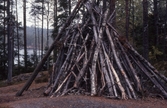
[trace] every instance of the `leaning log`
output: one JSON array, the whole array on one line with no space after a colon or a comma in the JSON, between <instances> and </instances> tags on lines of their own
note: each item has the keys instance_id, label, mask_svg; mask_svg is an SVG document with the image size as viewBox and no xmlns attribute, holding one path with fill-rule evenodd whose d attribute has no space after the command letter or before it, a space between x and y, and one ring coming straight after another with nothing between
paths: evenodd
<instances>
[{"instance_id":1,"label":"leaning log","mask_svg":"<svg viewBox=\"0 0 167 108\"><path fill-rule=\"evenodd\" d=\"M160 95L165 98L167 98L167 78L161 74L146 60L133 48L127 40L122 37L112 25L113 14L110 15L108 8L104 11L100 6L96 4L94 0L87 0L87 2L80 0L76 10L74 8L73 16L69 17L65 25L58 35L53 45L57 42L60 42L61 46L59 52L56 62L54 64L51 78L47 88L43 95L54 97L55 95L56 97L71 94L79 94L95 96L103 96L111 98L128 99L137 99L143 97L144 92L152 93L156 93ZM37 69L39 72L39 66L42 66L43 60L39 65L34 71L33 75L18 95L23 92L25 88L29 89L28 88L37 74ZM83 14L79 11L79 7L82 6L87 9ZM51 51L53 46L52 45L49 51ZM77 12L80 17L76 16ZM47 56L42 59L46 60Z\"/></svg>"},{"instance_id":2,"label":"leaning log","mask_svg":"<svg viewBox=\"0 0 167 108\"><path fill-rule=\"evenodd\" d=\"M81 7L86 0L80 0L77 4L73 11L66 21L66 22L63 26L61 30L57 36L56 37L54 41L48 50L45 55L37 66L33 72L32 76L28 79L27 83L25 84L21 90L16 93L16 96L21 96L25 89L26 91L30 86L36 77L41 68L44 64L47 59L52 51L55 47L58 41L62 34L62 33L65 29L65 28L69 26L71 22L74 18L74 17L78 12Z\"/></svg>"}]
</instances>

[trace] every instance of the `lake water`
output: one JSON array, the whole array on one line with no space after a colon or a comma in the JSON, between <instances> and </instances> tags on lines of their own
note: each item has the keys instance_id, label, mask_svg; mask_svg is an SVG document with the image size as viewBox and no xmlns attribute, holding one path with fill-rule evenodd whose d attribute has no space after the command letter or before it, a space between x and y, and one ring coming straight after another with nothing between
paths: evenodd
<instances>
[{"instance_id":1,"label":"lake water","mask_svg":"<svg viewBox=\"0 0 167 108\"><path fill-rule=\"evenodd\" d=\"M24 49L21 49L20 52L20 62L23 62L24 60ZM27 55L30 56L34 54L34 49L27 49ZM18 59L16 55L14 59L14 64L18 64ZM40 53L41 55L41 50L37 50L37 53L38 57Z\"/></svg>"}]
</instances>

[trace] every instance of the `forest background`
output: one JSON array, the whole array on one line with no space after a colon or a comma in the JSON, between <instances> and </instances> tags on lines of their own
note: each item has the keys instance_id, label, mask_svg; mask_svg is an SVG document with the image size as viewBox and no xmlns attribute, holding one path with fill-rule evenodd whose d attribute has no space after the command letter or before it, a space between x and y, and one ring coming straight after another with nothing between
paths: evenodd
<instances>
[{"instance_id":1,"label":"forest background","mask_svg":"<svg viewBox=\"0 0 167 108\"><path fill-rule=\"evenodd\" d=\"M14 76L23 73L32 72L47 50L61 28L66 19L71 13L78 0L21 0L0 0L0 80L8 79L8 83L12 83L12 76ZM105 7L103 4L102 8L112 8L115 12L115 16L113 22L113 24L117 29L122 36L127 39L140 54L146 59L150 62L162 73L167 74L167 68L166 70L167 62L167 0L98 0L100 4L107 3L111 3L113 7ZM42 70L49 70L52 64L55 60L57 56L57 50L55 49L50 57L49 57ZM33 53L29 54L27 53L31 50ZM31 19L27 19L29 15ZM29 25L30 22L32 26ZM23 50L23 53L20 51Z\"/></svg>"}]
</instances>

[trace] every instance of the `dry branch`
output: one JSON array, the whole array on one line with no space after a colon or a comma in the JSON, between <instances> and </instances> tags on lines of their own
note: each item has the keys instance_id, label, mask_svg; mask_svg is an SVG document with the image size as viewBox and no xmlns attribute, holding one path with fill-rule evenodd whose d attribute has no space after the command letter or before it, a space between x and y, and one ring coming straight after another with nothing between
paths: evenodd
<instances>
[{"instance_id":1,"label":"dry branch","mask_svg":"<svg viewBox=\"0 0 167 108\"><path fill-rule=\"evenodd\" d=\"M96 5L95 3L90 0L87 3L81 0L77 7L72 16L68 18L67 22L60 33L56 39L56 41L61 42L62 46L57 58L56 63L54 63L52 75L50 83L47 89L44 93L45 95L56 96L62 96L68 94L85 94L93 96L95 95L104 96L112 98L116 98L125 99L131 98L136 99L143 96L143 92L148 91L148 93L156 92L163 96L163 97L167 98L167 78L161 74L147 61L124 39L123 39L112 25L113 13L111 16L108 9L104 12L101 7ZM77 13L79 13L79 8L83 2L87 10L84 14L80 16L80 19L77 18L75 19ZM43 62L41 62L37 69L41 66ZM34 72L35 76L37 74L36 70ZM69 22L80 22L78 23L71 23ZM17 93L20 95L23 91ZM53 45L49 50L52 50ZM152 90L149 89L151 85ZM35 77L32 76L31 80ZM44 60L48 56L45 56ZM25 87L28 88L27 84ZM68 27L68 29L64 28Z\"/></svg>"}]
</instances>

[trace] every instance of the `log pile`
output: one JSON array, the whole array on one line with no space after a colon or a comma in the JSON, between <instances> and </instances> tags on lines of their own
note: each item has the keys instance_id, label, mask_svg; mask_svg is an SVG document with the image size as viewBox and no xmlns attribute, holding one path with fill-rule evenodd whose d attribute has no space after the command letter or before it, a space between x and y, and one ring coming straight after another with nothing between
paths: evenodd
<instances>
[{"instance_id":1,"label":"log pile","mask_svg":"<svg viewBox=\"0 0 167 108\"><path fill-rule=\"evenodd\" d=\"M101 3L97 3L93 0L79 0L76 6L73 11L64 24L50 47L41 61L37 66L31 76L21 90L16 93L16 96L20 96L24 91L28 89L37 75L43 65L52 51L55 47L59 49L59 53L56 61L53 66L52 74L47 88L43 95L56 96L61 96L69 94L81 94L95 96L105 96L110 98L129 99L135 99L140 98L143 96L153 95L153 96L157 95L167 99L167 78L161 74L146 60L131 46L127 40L116 31L112 24L115 13L111 14L107 8L106 10L102 9Z\"/></svg>"},{"instance_id":2,"label":"log pile","mask_svg":"<svg viewBox=\"0 0 167 108\"><path fill-rule=\"evenodd\" d=\"M114 17L114 14L109 14L109 10L107 8L104 12L100 6L97 6L89 0L85 2L82 9L88 10L82 14L80 11L76 13L80 13L80 17L77 22L74 15L75 21L71 19L71 23L66 27L57 40L60 43L55 46L60 49L56 62L53 66L53 70L47 90L43 93L46 95L53 96L60 96L72 93L73 94L82 94L94 96L96 95L101 96L106 96L111 98L130 99L136 99L151 93L153 94L157 94L167 99L167 78L161 74L146 60L134 49L124 37L120 35L112 25L112 21Z\"/></svg>"}]
</instances>

